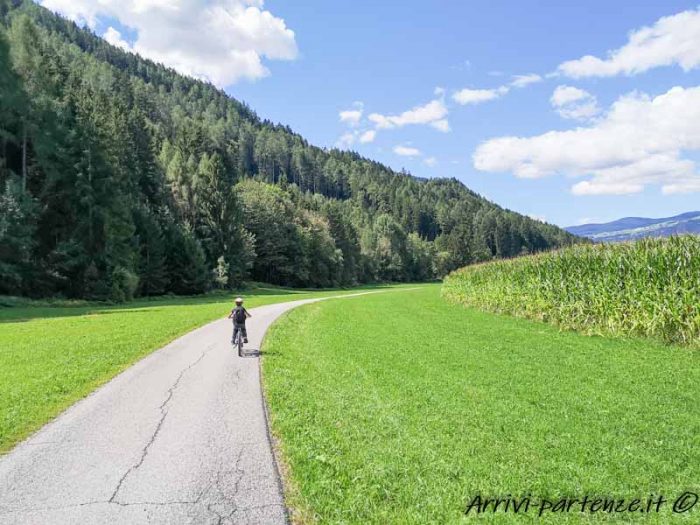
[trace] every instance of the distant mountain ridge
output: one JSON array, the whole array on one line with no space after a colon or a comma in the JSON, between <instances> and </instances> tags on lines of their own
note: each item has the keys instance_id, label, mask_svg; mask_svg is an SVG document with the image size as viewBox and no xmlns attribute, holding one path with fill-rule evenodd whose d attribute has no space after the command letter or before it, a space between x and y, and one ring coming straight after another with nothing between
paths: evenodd
<instances>
[{"instance_id":1,"label":"distant mountain ridge","mask_svg":"<svg viewBox=\"0 0 700 525\"><path fill-rule=\"evenodd\" d=\"M566 227L565 230L573 234L589 238L597 242L620 242L645 237L664 237L681 234L700 234L700 211L694 211L667 218L657 218L627 217L612 222L599 224L588 224Z\"/></svg>"}]
</instances>

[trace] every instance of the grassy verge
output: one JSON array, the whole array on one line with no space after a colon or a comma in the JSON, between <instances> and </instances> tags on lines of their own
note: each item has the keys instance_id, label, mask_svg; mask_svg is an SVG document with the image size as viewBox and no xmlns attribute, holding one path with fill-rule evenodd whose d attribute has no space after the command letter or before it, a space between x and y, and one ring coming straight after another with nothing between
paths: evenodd
<instances>
[{"instance_id":1,"label":"grassy verge","mask_svg":"<svg viewBox=\"0 0 700 525\"><path fill-rule=\"evenodd\" d=\"M441 300L437 285L420 289L317 303L294 310L273 326L264 343L263 373L272 422L296 489L289 503L304 512L298 520L325 523L504 523L536 521L540 523L622 522L633 523L696 523L700 512L675 516L667 503L658 514L550 513L538 519L535 510L526 515L492 513L464 516L465 507L476 494L492 497L532 495L532 499L593 496L646 499L651 493L674 499L687 489L700 494L700 409L696 391L700 380L700 353L647 341L584 336L527 320L490 314L449 304Z\"/></svg>"},{"instance_id":2,"label":"grassy verge","mask_svg":"<svg viewBox=\"0 0 700 525\"><path fill-rule=\"evenodd\" d=\"M142 300L115 306L80 304L71 307L39 306L0 308L0 452L5 452L22 439L54 417L64 409L102 384L140 358L187 332L217 318L226 316L231 307L233 294L195 297ZM341 290L307 291L260 287L245 292L246 305L250 307L310 297L334 295L346 292Z\"/></svg>"},{"instance_id":3,"label":"grassy verge","mask_svg":"<svg viewBox=\"0 0 700 525\"><path fill-rule=\"evenodd\" d=\"M689 235L667 239L645 239L632 243L576 246L558 251L467 267L453 273L445 281L442 294L451 301L492 311L542 320L591 333L649 337L673 343L700 347L700 237Z\"/></svg>"}]
</instances>

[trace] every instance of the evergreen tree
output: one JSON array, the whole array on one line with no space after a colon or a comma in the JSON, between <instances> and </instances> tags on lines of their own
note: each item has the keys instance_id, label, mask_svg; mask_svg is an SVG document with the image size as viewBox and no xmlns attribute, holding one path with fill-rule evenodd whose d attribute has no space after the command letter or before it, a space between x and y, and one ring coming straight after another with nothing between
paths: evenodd
<instances>
[{"instance_id":1,"label":"evergreen tree","mask_svg":"<svg viewBox=\"0 0 700 525\"><path fill-rule=\"evenodd\" d=\"M308 281L308 266L304 264L304 256L301 243L301 237L293 204L287 195L277 187L247 180L237 186L244 212L243 219L246 230L254 235L256 256L252 273L255 280L284 285L300 284Z\"/></svg>"},{"instance_id":2,"label":"evergreen tree","mask_svg":"<svg viewBox=\"0 0 700 525\"><path fill-rule=\"evenodd\" d=\"M21 294L30 284L33 272L32 255L35 247L36 209L36 202L21 188L21 183L15 176L5 181L4 190L0 195L0 293L11 294Z\"/></svg>"},{"instance_id":3,"label":"evergreen tree","mask_svg":"<svg viewBox=\"0 0 700 525\"><path fill-rule=\"evenodd\" d=\"M431 280L465 264L544 250L576 242L576 238L557 228L501 208L475 194L455 179L418 179L351 152L317 148L285 126L259 119L252 110L217 88L121 50L28 0L0 1L0 279L0 293L58 295L124 301L135 295L202 293L213 283L233 287L248 279L295 286L333 286L380 280Z\"/></svg>"},{"instance_id":4,"label":"evergreen tree","mask_svg":"<svg viewBox=\"0 0 700 525\"><path fill-rule=\"evenodd\" d=\"M165 236L167 248L166 255L166 267L169 280L168 289L176 294L187 295L202 293L207 290L210 279L204 252L199 242L191 233L184 231L174 223L169 223L165 229Z\"/></svg>"},{"instance_id":5,"label":"evergreen tree","mask_svg":"<svg viewBox=\"0 0 700 525\"><path fill-rule=\"evenodd\" d=\"M134 214L134 220L136 228L135 235L138 245L138 271L139 283L138 294L147 296L158 295L166 292L168 284L166 249L163 231L157 218L146 206L135 209Z\"/></svg>"},{"instance_id":6,"label":"evergreen tree","mask_svg":"<svg viewBox=\"0 0 700 525\"><path fill-rule=\"evenodd\" d=\"M23 113L26 109L27 102L19 79L13 69L10 57L10 48L3 29L0 25L0 182L5 181L13 173L18 174L21 168L20 159L20 139L24 140L22 134L24 130L23 121Z\"/></svg>"}]
</instances>

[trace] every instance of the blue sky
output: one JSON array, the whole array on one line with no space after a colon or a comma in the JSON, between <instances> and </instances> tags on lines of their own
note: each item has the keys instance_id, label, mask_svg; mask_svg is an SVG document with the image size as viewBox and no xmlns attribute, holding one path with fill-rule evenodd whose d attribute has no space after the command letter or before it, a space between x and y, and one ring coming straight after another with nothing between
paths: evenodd
<instances>
[{"instance_id":1,"label":"blue sky","mask_svg":"<svg viewBox=\"0 0 700 525\"><path fill-rule=\"evenodd\" d=\"M287 124L318 146L345 145L364 155L423 177L456 177L469 187L501 205L564 226L587 220L604 221L630 215L663 216L699 209L698 157L700 126L691 122L700 94L700 58L691 44L700 49L697 3L676 1L591 1L583 2L489 1L380 2L335 0L294 2L247 0L133 0L99 4L90 0L44 0L44 5L92 26L100 35L108 31L110 40L160 60L190 74L210 79L235 97L248 103L261 117ZM187 15L213 9L219 3L215 26L196 27L214 22ZM513 83L515 75L539 75L539 80L517 88ZM630 43L631 33L650 26L651 37L640 32ZM354 111L342 123L341 111ZM580 61L586 55L597 57L598 61ZM494 140L504 137L519 137L523 140ZM659 19L684 13L685 18ZM614 60L608 54L622 49Z\"/></svg>"}]
</instances>

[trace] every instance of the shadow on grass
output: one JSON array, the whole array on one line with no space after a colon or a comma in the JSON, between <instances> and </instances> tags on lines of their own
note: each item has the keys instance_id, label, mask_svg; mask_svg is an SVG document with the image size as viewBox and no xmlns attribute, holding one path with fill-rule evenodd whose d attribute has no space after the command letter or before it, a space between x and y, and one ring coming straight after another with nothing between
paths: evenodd
<instances>
[{"instance_id":1,"label":"shadow on grass","mask_svg":"<svg viewBox=\"0 0 700 525\"><path fill-rule=\"evenodd\" d=\"M390 285L378 284L348 288L318 289L300 288L296 289L271 286L264 286L227 292L219 292L193 296L174 296L170 295L150 298L142 298L122 304L115 304L95 302L79 302L75 304L66 304L59 301L33 301L19 298L17 306L0 306L0 324L5 323L27 322L35 319L39 319L95 315L106 315L116 313L124 314L131 310L136 314L140 314L144 312L156 312L164 307L177 306L191 306L231 302L236 296L241 295L247 298L271 296L289 296L290 300L299 295L318 294L333 292L344 292L376 290L388 287Z\"/></svg>"}]
</instances>

